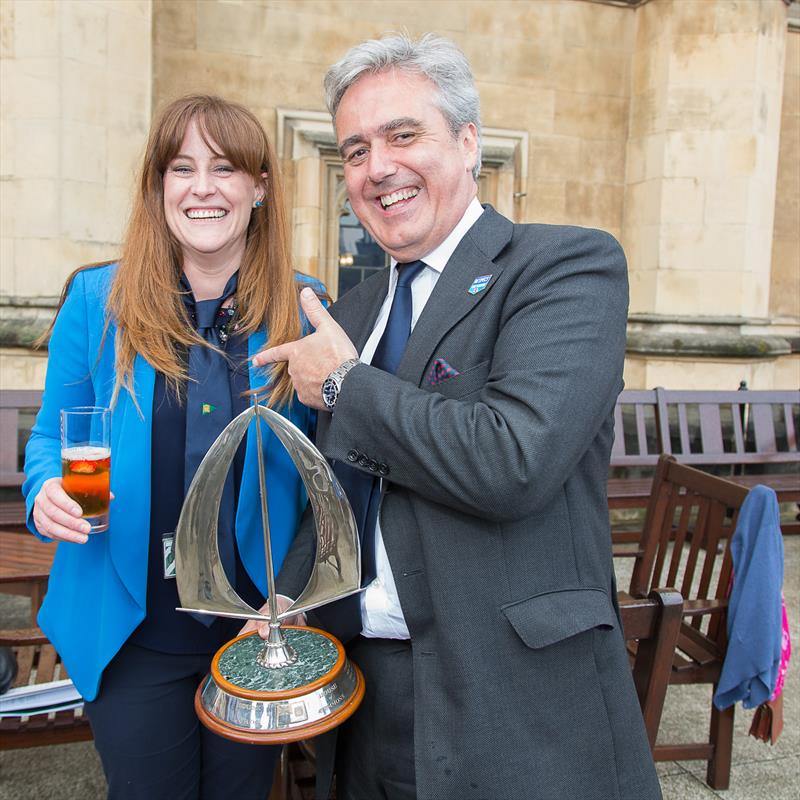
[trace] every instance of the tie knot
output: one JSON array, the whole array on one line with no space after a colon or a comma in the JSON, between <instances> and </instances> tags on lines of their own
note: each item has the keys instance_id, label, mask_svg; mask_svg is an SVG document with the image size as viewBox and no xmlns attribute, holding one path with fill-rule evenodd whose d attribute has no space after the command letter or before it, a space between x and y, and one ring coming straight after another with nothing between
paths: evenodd
<instances>
[{"instance_id":1,"label":"tie knot","mask_svg":"<svg viewBox=\"0 0 800 800\"><path fill-rule=\"evenodd\" d=\"M420 260L406 263L397 263L398 277L398 287L408 287L414 279L426 266L424 262Z\"/></svg>"},{"instance_id":2,"label":"tie knot","mask_svg":"<svg viewBox=\"0 0 800 800\"><path fill-rule=\"evenodd\" d=\"M198 301L195 304L195 312L196 326L198 330L211 328L215 327L216 320L225 298L218 298L210 300Z\"/></svg>"}]
</instances>

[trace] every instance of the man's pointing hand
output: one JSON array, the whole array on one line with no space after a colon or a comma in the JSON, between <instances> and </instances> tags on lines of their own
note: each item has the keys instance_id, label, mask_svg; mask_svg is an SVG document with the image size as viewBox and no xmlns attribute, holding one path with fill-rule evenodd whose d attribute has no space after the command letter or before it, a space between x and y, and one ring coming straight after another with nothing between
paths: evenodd
<instances>
[{"instance_id":1,"label":"man's pointing hand","mask_svg":"<svg viewBox=\"0 0 800 800\"><path fill-rule=\"evenodd\" d=\"M340 326L335 322L312 289L305 287L300 294L301 307L315 332L299 340L269 348L254 356L253 364L258 367L285 360L299 400L307 406L322 410L324 406L321 395L322 384L331 372L347 360L358 356L355 347Z\"/></svg>"}]
</instances>

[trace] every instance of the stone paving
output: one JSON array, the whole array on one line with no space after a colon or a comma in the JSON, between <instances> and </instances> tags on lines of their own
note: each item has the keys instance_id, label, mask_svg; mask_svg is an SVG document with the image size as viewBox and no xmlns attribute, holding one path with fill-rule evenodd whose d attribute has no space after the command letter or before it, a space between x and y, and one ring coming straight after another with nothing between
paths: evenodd
<instances>
[{"instance_id":1,"label":"stone paving","mask_svg":"<svg viewBox=\"0 0 800 800\"><path fill-rule=\"evenodd\" d=\"M704 762L670 762L657 764L665 800L796 800L800 795L800 615L800 537L785 537L785 592L795 656L787 677L784 695L785 728L775 747L758 741L748 735L752 713L737 707L736 714L730 789L724 791L711 790L704 782L705 768ZM107 793L100 763L91 742L74 744L24 750L0 752L0 800L103 800ZM660 740L667 741L694 736L702 738L707 728L709 712L709 691L707 687L674 687L669 690L660 732ZM23 598L0 595L0 627L20 627L28 624L28 604ZM619 574L620 586L626 585L626 576ZM500 791L494 800L505 800ZM620 573L624 573L625 565L620 565ZM251 800L238 796L235 800Z\"/></svg>"}]
</instances>

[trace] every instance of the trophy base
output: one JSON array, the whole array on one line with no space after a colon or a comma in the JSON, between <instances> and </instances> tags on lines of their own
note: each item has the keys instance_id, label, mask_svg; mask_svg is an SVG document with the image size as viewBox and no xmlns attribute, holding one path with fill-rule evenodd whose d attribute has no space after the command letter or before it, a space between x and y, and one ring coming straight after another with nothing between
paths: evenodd
<instances>
[{"instance_id":1,"label":"trophy base","mask_svg":"<svg viewBox=\"0 0 800 800\"><path fill-rule=\"evenodd\" d=\"M302 626L282 626L287 642L298 655L298 660L289 666L269 669L258 665L255 658L264 644L256 632L242 635L224 645L213 657L210 674L201 682L195 696L195 710L202 724L215 733L231 740L253 744L281 744L311 738L338 726L353 714L363 700L365 685L361 670L347 659L342 644L326 631Z\"/></svg>"}]
</instances>

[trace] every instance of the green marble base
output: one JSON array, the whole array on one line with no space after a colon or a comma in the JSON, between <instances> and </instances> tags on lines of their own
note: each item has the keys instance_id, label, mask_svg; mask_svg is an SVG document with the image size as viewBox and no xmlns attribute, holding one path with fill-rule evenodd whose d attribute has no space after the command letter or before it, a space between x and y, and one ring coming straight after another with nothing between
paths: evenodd
<instances>
[{"instance_id":1,"label":"green marble base","mask_svg":"<svg viewBox=\"0 0 800 800\"><path fill-rule=\"evenodd\" d=\"M288 645L298 654L298 660L289 666L276 668L263 667L255 659L265 644L256 633L236 639L222 647L214 657L211 673L198 688L195 698L195 708L201 722L215 733L236 741L257 744L278 744L316 736L340 724L357 709L364 695L364 680L359 668L345 657L343 648L333 637L316 629L287 627L282 629Z\"/></svg>"},{"instance_id":2,"label":"green marble base","mask_svg":"<svg viewBox=\"0 0 800 800\"><path fill-rule=\"evenodd\" d=\"M300 688L320 679L332 670L338 659L338 648L329 638L310 630L288 628L283 630L287 642L298 655L298 660L290 666L273 669L260 666L256 660L257 653L264 647L264 641L257 635L239 639L230 643L219 658L218 667L221 676L235 686L252 691L265 692L281 692Z\"/></svg>"}]
</instances>

